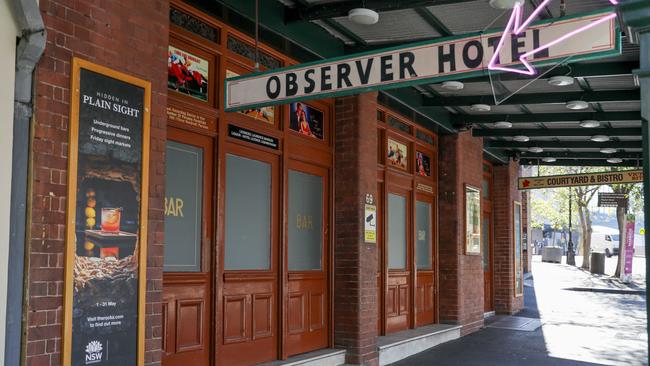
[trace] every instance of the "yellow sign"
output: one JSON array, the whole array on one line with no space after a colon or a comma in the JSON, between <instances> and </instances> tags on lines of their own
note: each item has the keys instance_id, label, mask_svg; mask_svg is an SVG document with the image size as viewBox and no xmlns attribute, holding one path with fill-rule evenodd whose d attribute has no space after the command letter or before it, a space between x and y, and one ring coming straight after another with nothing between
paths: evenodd
<instances>
[{"instance_id":1,"label":"yellow sign","mask_svg":"<svg viewBox=\"0 0 650 366\"><path fill-rule=\"evenodd\" d=\"M645 230L646 229L642 228L639 230L639 234L641 235L645 235Z\"/></svg>"},{"instance_id":2,"label":"yellow sign","mask_svg":"<svg viewBox=\"0 0 650 366\"><path fill-rule=\"evenodd\" d=\"M377 233L376 224L376 206L367 204L365 205L364 226L365 227L364 234L364 241L367 243L376 243L376 231Z\"/></svg>"},{"instance_id":3,"label":"yellow sign","mask_svg":"<svg viewBox=\"0 0 650 366\"><path fill-rule=\"evenodd\" d=\"M535 177L523 177L518 179L518 186L519 190L566 187L595 185L618 184L637 183L643 181L643 170L630 170L628 171L615 171L594 173L590 173L567 175L545 176Z\"/></svg>"}]
</instances>

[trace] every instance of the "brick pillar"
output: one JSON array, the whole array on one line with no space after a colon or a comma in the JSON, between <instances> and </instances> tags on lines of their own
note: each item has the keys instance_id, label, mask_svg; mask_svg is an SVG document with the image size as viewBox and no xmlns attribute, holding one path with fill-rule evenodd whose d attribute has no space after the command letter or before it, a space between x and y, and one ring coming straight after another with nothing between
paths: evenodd
<instances>
[{"instance_id":1,"label":"brick pillar","mask_svg":"<svg viewBox=\"0 0 650 366\"><path fill-rule=\"evenodd\" d=\"M167 0L157 1L149 0L89 1L39 0L39 4L47 32L47 46L35 72L35 107L31 147L32 153L30 184L28 235L25 312L24 364L35 366L57 366L61 364L61 350L65 237L68 164L68 137L71 59L76 56L152 82L149 190L148 225L147 273L145 319L145 366L159 365L161 357L162 318L163 212L164 186L164 160L166 133L166 110L167 82L165 77L168 41L169 5Z\"/></svg>"},{"instance_id":2,"label":"brick pillar","mask_svg":"<svg viewBox=\"0 0 650 366\"><path fill-rule=\"evenodd\" d=\"M465 225L464 189L465 183L480 189L482 180L482 139L472 137L470 132L464 132L457 135L444 135L440 137L439 170L439 242L438 246L440 295L439 300L440 322L462 325L461 333L466 334L477 330L483 325L484 293L482 257L477 255L464 255L465 237Z\"/></svg>"},{"instance_id":3,"label":"brick pillar","mask_svg":"<svg viewBox=\"0 0 650 366\"><path fill-rule=\"evenodd\" d=\"M367 93L359 95L336 99L335 189L334 316L334 333L336 346L347 348L347 362L353 364L377 365L378 361L376 328L377 322L377 244L364 244L364 207L366 194L371 194L376 197L377 175L376 93Z\"/></svg>"},{"instance_id":4,"label":"brick pillar","mask_svg":"<svg viewBox=\"0 0 650 366\"><path fill-rule=\"evenodd\" d=\"M494 278L495 312L502 314L513 314L523 308L523 296L515 297L514 280L514 220L513 213L514 201L521 201L521 195L517 187L517 181L519 165L514 163L494 167L494 185L499 188L494 190L493 206L494 226Z\"/></svg>"}]
</instances>

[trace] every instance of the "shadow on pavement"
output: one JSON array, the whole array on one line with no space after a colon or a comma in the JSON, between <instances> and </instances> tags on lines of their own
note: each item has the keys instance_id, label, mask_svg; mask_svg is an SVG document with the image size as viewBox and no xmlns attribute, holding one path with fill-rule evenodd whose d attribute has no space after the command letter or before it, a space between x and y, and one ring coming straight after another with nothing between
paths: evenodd
<instances>
[{"instance_id":1,"label":"shadow on pavement","mask_svg":"<svg viewBox=\"0 0 650 366\"><path fill-rule=\"evenodd\" d=\"M477 332L441 345L393 364L397 366L413 366L417 365L436 366L521 366L597 366L601 364L554 357L550 356L541 327L531 332L489 328L485 328ZM525 308L515 316L540 319L540 313L534 288L526 285L524 294Z\"/></svg>"}]
</instances>

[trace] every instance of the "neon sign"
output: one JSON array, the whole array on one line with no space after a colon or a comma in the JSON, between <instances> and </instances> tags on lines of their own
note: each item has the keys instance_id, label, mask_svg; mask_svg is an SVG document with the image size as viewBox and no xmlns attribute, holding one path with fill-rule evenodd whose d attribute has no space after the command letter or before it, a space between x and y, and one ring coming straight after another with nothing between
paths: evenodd
<instances>
[{"instance_id":1,"label":"neon sign","mask_svg":"<svg viewBox=\"0 0 650 366\"><path fill-rule=\"evenodd\" d=\"M495 51L488 65L488 69L522 74L532 76L536 74L536 69L530 64L529 59L531 56L578 34L616 17L616 13L608 14L591 22L590 23L563 35L547 43L525 53L520 56L519 60L525 66L525 70L500 66L498 66L499 60L499 53L507 39L509 39L512 35L519 36L526 28L550 2L552 0L544 0L531 14L526 20L522 22L524 9L521 3L516 3L510 18ZM617 5L619 0L609 0L611 4Z\"/></svg>"}]
</instances>

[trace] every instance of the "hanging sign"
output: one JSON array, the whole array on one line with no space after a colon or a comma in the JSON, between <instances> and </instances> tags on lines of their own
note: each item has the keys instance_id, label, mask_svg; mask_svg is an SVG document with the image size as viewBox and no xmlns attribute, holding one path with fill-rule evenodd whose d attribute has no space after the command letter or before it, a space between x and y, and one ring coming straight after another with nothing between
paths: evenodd
<instances>
[{"instance_id":1,"label":"hanging sign","mask_svg":"<svg viewBox=\"0 0 650 366\"><path fill-rule=\"evenodd\" d=\"M64 331L62 353L62 364L71 366L94 365L116 365L133 366L144 364L144 325L148 191L148 157L151 83L75 58L72 64L72 89L70 118L69 167L65 272Z\"/></svg>"},{"instance_id":2,"label":"hanging sign","mask_svg":"<svg viewBox=\"0 0 650 366\"><path fill-rule=\"evenodd\" d=\"M598 207L627 207L628 203L628 194L618 193L598 192Z\"/></svg>"},{"instance_id":3,"label":"hanging sign","mask_svg":"<svg viewBox=\"0 0 650 366\"><path fill-rule=\"evenodd\" d=\"M532 177L522 177L518 179L518 186L519 190L580 186L617 184L638 183L643 181L643 170L631 170L627 171L614 171L594 173L590 173L567 175L546 176Z\"/></svg>"},{"instance_id":4,"label":"hanging sign","mask_svg":"<svg viewBox=\"0 0 650 366\"><path fill-rule=\"evenodd\" d=\"M288 102L403 87L412 84L421 84L486 75L489 64L494 64L494 50L498 49L498 66L514 68L548 64L571 57L571 62L610 56L619 54L621 49L621 33L614 18L616 12L611 8L595 12L557 19L546 20L528 25L525 31L516 34L506 31L507 47L502 47L503 30L495 30L457 37L444 38L397 47L292 66L265 72L229 78L225 82L225 111L235 111ZM528 58L522 62L523 54Z\"/></svg>"}]
</instances>

